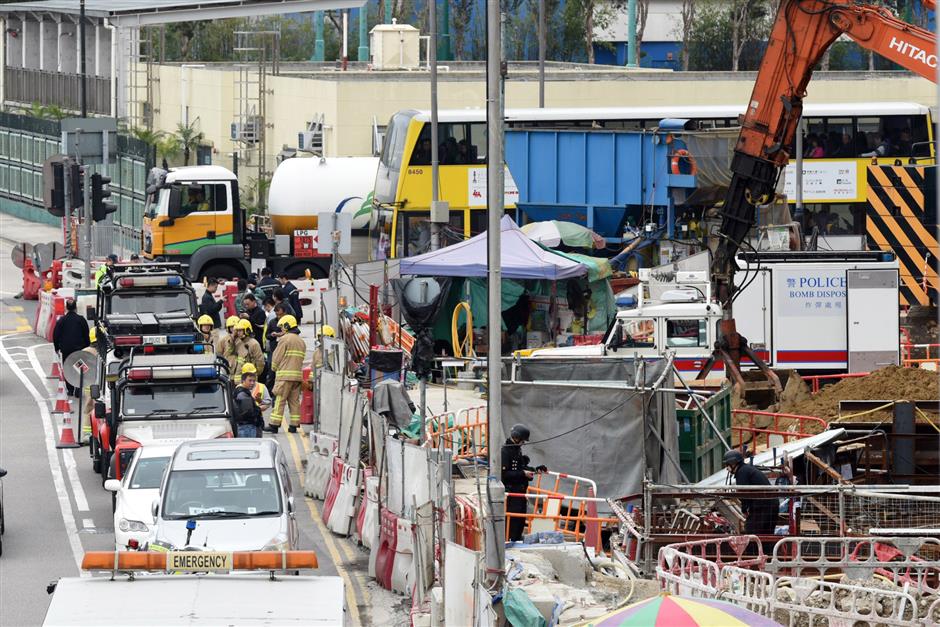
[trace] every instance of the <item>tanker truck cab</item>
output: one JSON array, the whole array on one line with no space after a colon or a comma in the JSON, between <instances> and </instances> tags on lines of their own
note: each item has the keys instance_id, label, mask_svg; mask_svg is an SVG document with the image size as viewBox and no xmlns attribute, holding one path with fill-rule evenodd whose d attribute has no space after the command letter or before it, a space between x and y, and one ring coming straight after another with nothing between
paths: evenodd
<instances>
[{"instance_id":1,"label":"tanker truck cab","mask_svg":"<svg viewBox=\"0 0 940 627\"><path fill-rule=\"evenodd\" d=\"M232 437L231 414L231 384L225 364L213 354L138 354L135 349L121 365L116 383L113 388L108 425L110 443L113 448L108 476L120 480L136 448L157 441L173 440L182 441Z\"/></svg>"},{"instance_id":2,"label":"tanker truck cab","mask_svg":"<svg viewBox=\"0 0 940 627\"><path fill-rule=\"evenodd\" d=\"M220 166L188 166L168 170L154 168L148 176L146 205L143 220L143 257L153 260L180 261L188 270L189 276L198 279L204 276L225 276L245 275L247 266L244 251L244 217L239 207L237 178L232 172Z\"/></svg>"}]
</instances>

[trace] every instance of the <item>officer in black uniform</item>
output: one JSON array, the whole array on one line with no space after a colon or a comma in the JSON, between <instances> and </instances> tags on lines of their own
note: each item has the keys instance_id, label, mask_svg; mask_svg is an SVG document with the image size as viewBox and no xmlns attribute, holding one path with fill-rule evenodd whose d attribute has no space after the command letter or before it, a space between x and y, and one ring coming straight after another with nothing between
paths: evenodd
<instances>
[{"instance_id":1,"label":"officer in black uniform","mask_svg":"<svg viewBox=\"0 0 940 627\"><path fill-rule=\"evenodd\" d=\"M547 467L543 465L533 468L529 466L529 457L522 454L521 446L530 440L530 431L524 424L517 424L512 427L509 437L501 449L501 478L507 494L512 493L524 494L535 472L547 472ZM527 514L527 499L523 497L506 496L506 513ZM513 542L521 540L526 521L524 517L510 517L508 539Z\"/></svg>"},{"instance_id":2,"label":"officer in black uniform","mask_svg":"<svg viewBox=\"0 0 940 627\"><path fill-rule=\"evenodd\" d=\"M745 534L773 535L779 510L779 502L777 498L765 499L752 499L740 498L742 512L746 515L745 528ZM760 470L753 465L745 463L743 454L736 450L731 450L724 455L723 462L739 486L765 486L770 487L770 482Z\"/></svg>"}]
</instances>

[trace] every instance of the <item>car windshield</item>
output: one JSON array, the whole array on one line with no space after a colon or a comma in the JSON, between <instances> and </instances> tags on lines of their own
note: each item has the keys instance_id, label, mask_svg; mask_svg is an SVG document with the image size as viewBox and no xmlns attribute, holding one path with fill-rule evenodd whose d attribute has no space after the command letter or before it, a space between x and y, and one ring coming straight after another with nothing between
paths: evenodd
<instances>
[{"instance_id":1,"label":"car windshield","mask_svg":"<svg viewBox=\"0 0 940 627\"><path fill-rule=\"evenodd\" d=\"M147 384L136 384L125 387L122 393L121 415L125 418L135 419L169 417L178 417L182 415L196 416L209 413L224 413L226 409L224 388L217 382L189 383L151 385Z\"/></svg>"},{"instance_id":2,"label":"car windshield","mask_svg":"<svg viewBox=\"0 0 940 627\"><path fill-rule=\"evenodd\" d=\"M181 312L192 315L194 312L190 293L185 291L175 292L146 292L137 291L125 293L117 292L111 295L108 305L108 313L117 314L158 313Z\"/></svg>"},{"instance_id":3,"label":"car windshield","mask_svg":"<svg viewBox=\"0 0 940 627\"><path fill-rule=\"evenodd\" d=\"M271 469L252 468L248 469L219 469L176 471L171 473L164 489L165 499L163 513L164 519L242 517L280 515L282 506L275 472Z\"/></svg>"},{"instance_id":4,"label":"car windshield","mask_svg":"<svg viewBox=\"0 0 940 627\"><path fill-rule=\"evenodd\" d=\"M128 484L130 489L158 489L162 480L167 465L169 461L169 457L153 457L147 458L139 459Z\"/></svg>"}]
</instances>

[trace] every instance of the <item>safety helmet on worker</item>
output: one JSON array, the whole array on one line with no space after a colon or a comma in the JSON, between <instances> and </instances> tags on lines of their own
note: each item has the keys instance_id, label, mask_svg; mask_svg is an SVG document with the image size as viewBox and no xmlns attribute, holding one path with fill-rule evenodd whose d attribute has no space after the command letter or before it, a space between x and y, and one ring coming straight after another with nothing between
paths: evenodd
<instances>
[{"instance_id":1,"label":"safety helmet on worker","mask_svg":"<svg viewBox=\"0 0 940 627\"><path fill-rule=\"evenodd\" d=\"M328 337L335 337L336 335L335 329L331 325L323 324L321 328L321 336Z\"/></svg>"},{"instance_id":2,"label":"safety helmet on worker","mask_svg":"<svg viewBox=\"0 0 940 627\"><path fill-rule=\"evenodd\" d=\"M525 425L520 423L512 426L510 433L510 438L524 442L529 441L530 437L530 429Z\"/></svg>"},{"instance_id":3,"label":"safety helmet on worker","mask_svg":"<svg viewBox=\"0 0 940 627\"><path fill-rule=\"evenodd\" d=\"M89 340L91 344L95 344L97 340L97 335L96 328L97 327L93 326L89 328Z\"/></svg>"},{"instance_id":4,"label":"safety helmet on worker","mask_svg":"<svg viewBox=\"0 0 940 627\"><path fill-rule=\"evenodd\" d=\"M250 321L246 319L241 319L235 326L236 329L243 330L249 333L251 333L253 329Z\"/></svg>"},{"instance_id":5,"label":"safety helmet on worker","mask_svg":"<svg viewBox=\"0 0 940 627\"><path fill-rule=\"evenodd\" d=\"M297 327L297 323L296 318L292 315L286 313L278 322L278 326L286 331L293 329Z\"/></svg>"},{"instance_id":6,"label":"safety helmet on worker","mask_svg":"<svg viewBox=\"0 0 940 627\"><path fill-rule=\"evenodd\" d=\"M255 365L251 363L246 363L242 366L241 371L241 375L250 374L257 374L257 369Z\"/></svg>"},{"instance_id":7,"label":"safety helmet on worker","mask_svg":"<svg viewBox=\"0 0 940 627\"><path fill-rule=\"evenodd\" d=\"M207 326L214 327L214 321L211 316L207 315L208 314L204 314L198 317L197 324L200 327Z\"/></svg>"},{"instance_id":8,"label":"safety helmet on worker","mask_svg":"<svg viewBox=\"0 0 940 627\"><path fill-rule=\"evenodd\" d=\"M744 456L740 451L736 450L729 450L724 454L723 461L723 466L729 466L739 464L744 461Z\"/></svg>"},{"instance_id":9,"label":"safety helmet on worker","mask_svg":"<svg viewBox=\"0 0 940 627\"><path fill-rule=\"evenodd\" d=\"M232 315L227 318L225 325L228 330L233 327L241 320L238 316Z\"/></svg>"}]
</instances>

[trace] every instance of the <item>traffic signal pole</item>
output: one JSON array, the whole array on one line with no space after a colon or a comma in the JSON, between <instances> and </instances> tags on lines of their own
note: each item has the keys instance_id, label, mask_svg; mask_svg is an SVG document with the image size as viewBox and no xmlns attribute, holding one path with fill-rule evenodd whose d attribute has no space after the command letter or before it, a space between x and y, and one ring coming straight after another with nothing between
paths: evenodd
<instances>
[{"instance_id":1,"label":"traffic signal pole","mask_svg":"<svg viewBox=\"0 0 940 627\"><path fill-rule=\"evenodd\" d=\"M83 212L85 236L85 249L84 254L85 270L84 274L83 287L88 290L91 287L93 249L92 240L92 220L93 209L91 201L91 191L92 186L91 179L91 172L89 167L84 167L82 175L84 180L83 191Z\"/></svg>"}]
</instances>

